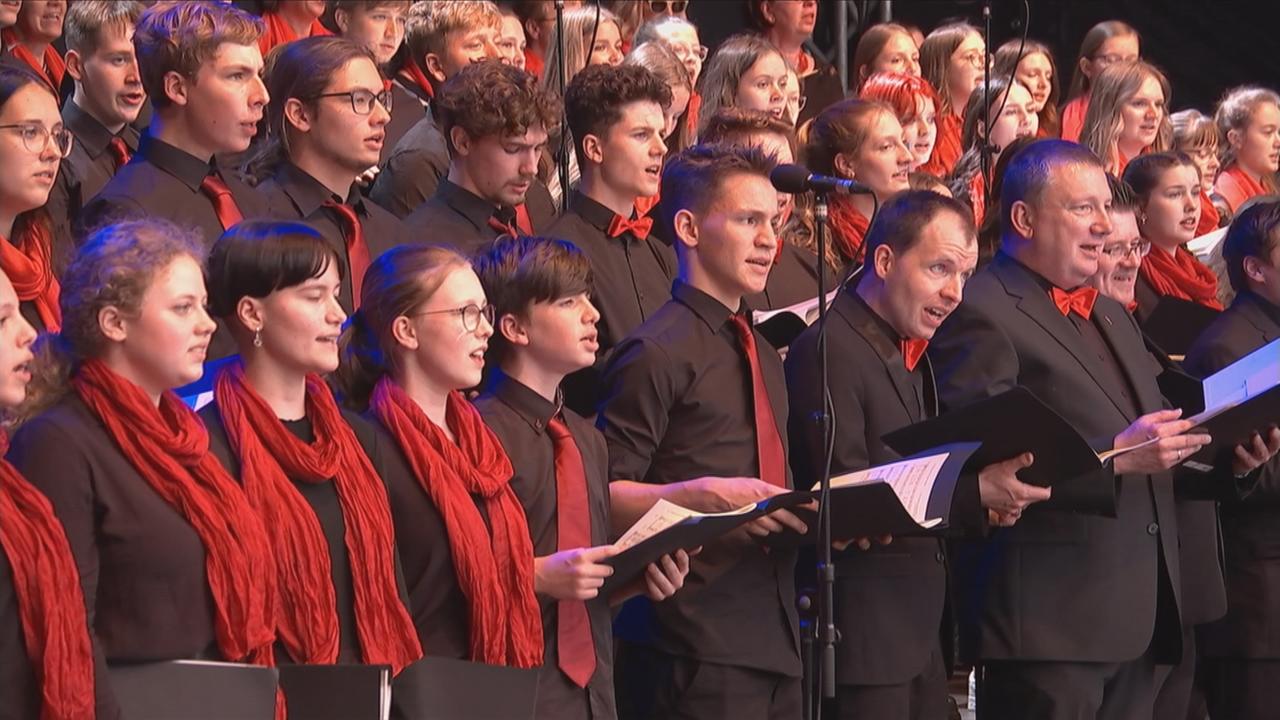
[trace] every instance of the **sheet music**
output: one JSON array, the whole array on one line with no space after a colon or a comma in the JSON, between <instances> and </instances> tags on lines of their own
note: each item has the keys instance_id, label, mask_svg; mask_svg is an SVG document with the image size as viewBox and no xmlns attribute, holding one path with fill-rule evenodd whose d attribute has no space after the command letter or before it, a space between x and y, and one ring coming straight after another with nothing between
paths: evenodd
<instances>
[{"instance_id":1,"label":"sheet music","mask_svg":"<svg viewBox=\"0 0 1280 720\"><path fill-rule=\"evenodd\" d=\"M1280 340L1276 340L1240 359L1204 380L1203 385L1205 411L1190 419L1198 423L1202 423L1280 384Z\"/></svg>"},{"instance_id":2,"label":"sheet music","mask_svg":"<svg viewBox=\"0 0 1280 720\"><path fill-rule=\"evenodd\" d=\"M928 503L935 483L950 453L941 453L933 455L902 461L842 475L831 480L831 489L884 482L891 487L904 507L916 523L927 529L941 522L941 518L927 518Z\"/></svg>"},{"instance_id":3,"label":"sheet music","mask_svg":"<svg viewBox=\"0 0 1280 720\"><path fill-rule=\"evenodd\" d=\"M792 313L798 316L808 325L814 324L818 316L818 297L814 298L782 308L764 311L754 311L753 316L753 323L759 325L776 316L786 313ZM838 287L829 292L826 297L828 307L840 289Z\"/></svg>"},{"instance_id":4,"label":"sheet music","mask_svg":"<svg viewBox=\"0 0 1280 720\"><path fill-rule=\"evenodd\" d=\"M692 510L660 498L615 544L620 550L624 550L649 538L692 517L710 517L740 515L756 509L755 502L733 510L717 513L705 513Z\"/></svg>"}]
</instances>

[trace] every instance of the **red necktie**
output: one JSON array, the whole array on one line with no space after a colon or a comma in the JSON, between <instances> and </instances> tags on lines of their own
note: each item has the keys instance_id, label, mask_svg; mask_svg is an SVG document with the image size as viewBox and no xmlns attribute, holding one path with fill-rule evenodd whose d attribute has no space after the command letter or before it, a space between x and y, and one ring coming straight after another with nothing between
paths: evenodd
<instances>
[{"instance_id":1,"label":"red necktie","mask_svg":"<svg viewBox=\"0 0 1280 720\"><path fill-rule=\"evenodd\" d=\"M1091 313L1098 296L1098 289L1090 287L1083 287L1067 292L1054 286L1050 293L1053 302L1064 317L1072 310L1086 320L1090 319Z\"/></svg>"},{"instance_id":2,"label":"red necktie","mask_svg":"<svg viewBox=\"0 0 1280 720\"><path fill-rule=\"evenodd\" d=\"M515 224L522 235L530 236L534 234L533 228L526 205L523 203L515 207Z\"/></svg>"},{"instance_id":3,"label":"red necktie","mask_svg":"<svg viewBox=\"0 0 1280 720\"><path fill-rule=\"evenodd\" d=\"M199 189L210 198L218 220L224 231L242 220L243 216L238 207L227 184L217 174L210 174L204 178Z\"/></svg>"},{"instance_id":4,"label":"red necktie","mask_svg":"<svg viewBox=\"0 0 1280 720\"><path fill-rule=\"evenodd\" d=\"M900 341L900 348L903 358L905 367L908 372L912 372L925 352L928 344L928 340L918 339L905 339Z\"/></svg>"},{"instance_id":5,"label":"red necktie","mask_svg":"<svg viewBox=\"0 0 1280 720\"><path fill-rule=\"evenodd\" d=\"M653 221L651 217L638 217L634 219L629 219L615 214L609 226L608 231L609 236L615 238L629 231L638 240L645 240L651 232Z\"/></svg>"},{"instance_id":6,"label":"red necktie","mask_svg":"<svg viewBox=\"0 0 1280 720\"><path fill-rule=\"evenodd\" d=\"M505 223L496 216L491 216L487 221L490 228L502 235L507 235L515 237L520 234L514 223Z\"/></svg>"},{"instance_id":7,"label":"red necktie","mask_svg":"<svg viewBox=\"0 0 1280 720\"><path fill-rule=\"evenodd\" d=\"M366 243L361 223L354 209L349 205L328 199L322 205L335 211L342 229L347 255L349 274L351 280L353 309L360 308L362 284L365 273L371 262L370 252Z\"/></svg>"},{"instance_id":8,"label":"red necktie","mask_svg":"<svg viewBox=\"0 0 1280 720\"><path fill-rule=\"evenodd\" d=\"M786 463L782 440L775 419L760 365L755 338L747 321L742 315L734 314L730 319L749 365L751 375L759 470L761 480L779 487L786 488Z\"/></svg>"},{"instance_id":9,"label":"red necktie","mask_svg":"<svg viewBox=\"0 0 1280 720\"><path fill-rule=\"evenodd\" d=\"M558 551L589 547L591 543L588 497L584 463L579 450L568 428L559 417L552 417L547 423L547 431L553 441L556 484ZM559 667L578 687L585 687L596 669L596 652L585 602L580 600L560 600L557 604L557 647Z\"/></svg>"},{"instance_id":10,"label":"red necktie","mask_svg":"<svg viewBox=\"0 0 1280 720\"><path fill-rule=\"evenodd\" d=\"M132 155L127 145L121 137L113 136L109 142L109 149L111 150L115 164L115 170L117 171L130 161Z\"/></svg>"}]
</instances>

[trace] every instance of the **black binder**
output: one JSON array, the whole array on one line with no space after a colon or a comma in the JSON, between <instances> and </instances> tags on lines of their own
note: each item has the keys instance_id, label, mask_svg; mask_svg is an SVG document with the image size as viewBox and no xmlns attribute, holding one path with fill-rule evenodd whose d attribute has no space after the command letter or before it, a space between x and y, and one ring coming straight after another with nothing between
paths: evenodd
<instances>
[{"instance_id":1,"label":"black binder","mask_svg":"<svg viewBox=\"0 0 1280 720\"><path fill-rule=\"evenodd\" d=\"M539 669L527 669L490 665L440 657L426 657L404 669L394 680L393 687L397 717L415 720L455 720L463 718L490 720L532 720L537 699Z\"/></svg>"},{"instance_id":2,"label":"black binder","mask_svg":"<svg viewBox=\"0 0 1280 720\"><path fill-rule=\"evenodd\" d=\"M811 492L791 492L774 496L758 502L751 510L743 513L700 516L691 517L656 534L604 561L615 570L605 581L600 593L607 594L625 585L643 573L646 567L666 555L681 549L691 550L701 546L753 520L780 509L788 509L811 501L815 498Z\"/></svg>"},{"instance_id":3,"label":"black binder","mask_svg":"<svg viewBox=\"0 0 1280 720\"><path fill-rule=\"evenodd\" d=\"M274 720L278 674L275 668L220 662L179 660L167 662L110 666L109 673L112 690L125 720Z\"/></svg>"},{"instance_id":4,"label":"black binder","mask_svg":"<svg viewBox=\"0 0 1280 720\"><path fill-rule=\"evenodd\" d=\"M1141 326L1142 330L1158 345L1171 355L1185 356L1194 342L1221 312L1196 302L1170 296L1163 296Z\"/></svg>"},{"instance_id":5,"label":"black binder","mask_svg":"<svg viewBox=\"0 0 1280 720\"><path fill-rule=\"evenodd\" d=\"M391 696L391 680L390 667L384 665L337 664L333 665L279 665L279 683L286 699L289 720L385 720L389 715Z\"/></svg>"}]
</instances>

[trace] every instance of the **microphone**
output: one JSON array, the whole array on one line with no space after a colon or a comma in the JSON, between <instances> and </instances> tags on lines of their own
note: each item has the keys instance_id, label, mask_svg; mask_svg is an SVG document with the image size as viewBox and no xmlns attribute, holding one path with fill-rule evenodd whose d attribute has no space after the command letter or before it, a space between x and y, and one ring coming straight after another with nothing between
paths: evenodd
<instances>
[{"instance_id":1,"label":"microphone","mask_svg":"<svg viewBox=\"0 0 1280 720\"><path fill-rule=\"evenodd\" d=\"M800 165L792 164L784 164L776 167L770 174L771 184L780 192L795 194L811 191L822 192L832 192L846 194L874 194L870 188L856 181L810 173L808 169Z\"/></svg>"}]
</instances>

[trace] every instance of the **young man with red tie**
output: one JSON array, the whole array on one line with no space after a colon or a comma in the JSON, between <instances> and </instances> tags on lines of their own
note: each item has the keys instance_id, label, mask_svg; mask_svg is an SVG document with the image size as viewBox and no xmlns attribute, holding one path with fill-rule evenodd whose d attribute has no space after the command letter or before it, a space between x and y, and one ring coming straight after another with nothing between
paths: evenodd
<instances>
[{"instance_id":1,"label":"young man with red tie","mask_svg":"<svg viewBox=\"0 0 1280 720\"><path fill-rule=\"evenodd\" d=\"M65 30L67 72L75 81L74 95L63 105L62 114L65 127L76 137L69 156L62 162L47 204L50 214L61 226L59 232L70 233L69 220L79 213L85 202L96 195L137 150L140 132L133 126L146 100L132 40L135 25L144 7L137 1L85 0L72 5L66 17ZM59 274L70 257L54 257L54 267Z\"/></svg>"},{"instance_id":2,"label":"young man with red tie","mask_svg":"<svg viewBox=\"0 0 1280 720\"><path fill-rule=\"evenodd\" d=\"M963 651L982 664L978 703L984 718L1150 717L1157 691L1181 653L1181 579L1173 482L1169 472L1210 440L1167 406L1154 379L1159 367L1151 359L1135 320L1120 304L1086 284L1113 229L1108 211L1112 198L1101 162L1089 150L1062 140L1040 140L1021 151L1008 166L1002 188L1002 244L993 261L967 284L964 301L945 321L929 345L943 405L953 409L1019 386L1026 387L1102 450L1155 442L1116 458L1097 471L1055 483L1051 498L1028 511L1014 527L964 549L963 559L953 558ZM1247 455L1205 477L1207 482L1233 483L1232 475L1247 475L1266 459Z\"/></svg>"},{"instance_id":3,"label":"young man with red tie","mask_svg":"<svg viewBox=\"0 0 1280 720\"><path fill-rule=\"evenodd\" d=\"M447 141L450 158L448 176L442 180L434 196L403 220L415 241L447 245L468 253L483 249L500 235L534 234L539 228L524 207L526 197L537 184L537 166L546 146L549 132L559 123L560 101L553 93L543 89L537 79L522 70L492 60L467 66L442 87L434 105Z\"/></svg>"},{"instance_id":4,"label":"young man with red tie","mask_svg":"<svg viewBox=\"0 0 1280 720\"><path fill-rule=\"evenodd\" d=\"M294 41L277 52L266 82L273 101L266 113L270 139L260 157L269 164L261 170L270 174L258 187L273 219L304 221L316 229L344 263L339 301L348 315L358 307L362 279L371 261L389 248L411 241L399 219L361 194L357 181L362 173L377 162L389 117L390 92L385 90L372 53L345 38L313 37Z\"/></svg>"},{"instance_id":5,"label":"young man with red tie","mask_svg":"<svg viewBox=\"0 0 1280 720\"><path fill-rule=\"evenodd\" d=\"M140 140L135 158L112 178L97 196L88 201L80 215L78 226L85 232L119 219L156 217L199 228L208 246L238 220L262 214L257 194L214 161L215 155L242 153L249 147L269 98L260 76L263 64L257 41L263 30L262 20L231 6L189 0L147 9L139 19L133 41L144 87L155 111L150 124Z\"/></svg>"},{"instance_id":6,"label":"young man with red tie","mask_svg":"<svg viewBox=\"0 0 1280 720\"><path fill-rule=\"evenodd\" d=\"M774 163L758 149L709 145L692 147L668 161L661 182L661 221L676 243L679 271L670 300L616 347L604 371L599 423L608 444L613 525L627 528L660 498L700 511L726 511L787 491L791 486L786 457L787 397L781 358L753 328L743 297L762 291L778 245L774 229L779 199L768 178ZM801 666L794 583L795 551L763 548L753 537L789 528L807 530L794 514L782 509L707 545L693 561L683 590L665 603L635 606L618 631L617 673L621 718L737 718L743 720L792 720L801 714Z\"/></svg>"},{"instance_id":7,"label":"young man with red tie","mask_svg":"<svg viewBox=\"0 0 1280 720\"><path fill-rule=\"evenodd\" d=\"M573 375L565 381L566 403L576 411L589 416L597 411L599 373L614 346L667 302L676 272L676 257L671 247L657 238L651 217L636 217L635 199L658 194L662 162L667 149L662 139L664 127L663 110L671 101L670 89L660 78L640 66L595 65L577 74L565 89L565 110L570 133L574 139L581 179L576 192L570 195L565 213L547 230L548 235L569 240L586 252L596 281L591 302L600 310L598 359L596 365Z\"/></svg>"},{"instance_id":8,"label":"young man with red tie","mask_svg":"<svg viewBox=\"0 0 1280 720\"><path fill-rule=\"evenodd\" d=\"M608 541L626 529L610 526L607 448L599 432L581 416L564 406L559 384L566 374L594 362L596 348L595 325L599 315L589 300L593 272L585 255L568 241L536 237L503 238L476 260L476 269L496 317L489 355L497 361L484 393L476 401L477 408L508 454L515 472L510 482L524 509L534 546L535 587L541 608L545 653L535 716L541 720L608 720L616 718L610 605L626 594L600 595L600 588L611 569L602 561L617 552ZM678 551L647 568L644 581L632 587L658 602L678 591L688 570L688 554Z\"/></svg>"},{"instance_id":9,"label":"young man with red tie","mask_svg":"<svg viewBox=\"0 0 1280 720\"><path fill-rule=\"evenodd\" d=\"M828 386L823 388L818 371L819 326L811 326L791 344L786 362L795 476L808 484L816 481L827 456L826 443L814 417L822 411L827 391L832 401L834 448L830 468L833 476L902 459L879 440L883 435L938 415L937 396L927 346L938 325L960 304L965 283L977 265L978 246L971 213L958 201L927 191L906 191L882 206L867 236L867 263L834 300L825 330L829 356ZM938 718L947 716L947 668L952 624L944 621L948 595L945 546L938 537L897 537L887 544L866 540L835 553L834 617L841 639L836 645L837 719L856 720L875 718ZM1050 496L1050 490L1021 483L1014 473L1032 462L1026 454L963 476L953 498L950 527L954 533L982 531L986 506L995 524L1013 525L1027 507Z\"/></svg>"}]
</instances>

